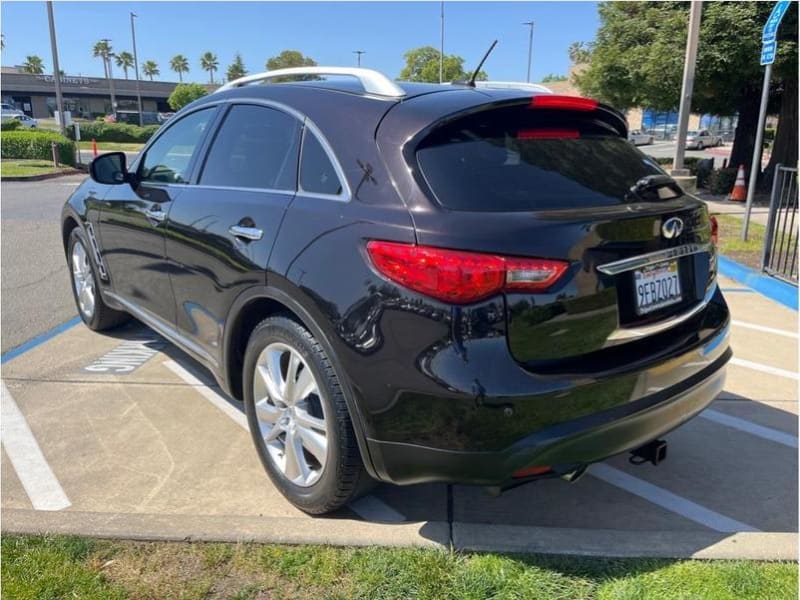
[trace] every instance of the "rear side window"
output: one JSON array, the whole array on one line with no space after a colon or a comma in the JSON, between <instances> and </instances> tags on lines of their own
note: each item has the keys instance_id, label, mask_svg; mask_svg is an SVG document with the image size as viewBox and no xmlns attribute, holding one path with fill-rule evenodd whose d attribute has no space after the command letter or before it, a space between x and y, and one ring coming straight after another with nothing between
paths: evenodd
<instances>
[{"instance_id":1,"label":"rear side window","mask_svg":"<svg viewBox=\"0 0 800 600\"><path fill-rule=\"evenodd\" d=\"M235 105L230 109L218 131L208 153L199 183L203 185L268 189L286 191L296 190L298 150L300 135L300 123L293 117L277 110L262 106L246 105Z\"/></svg>"},{"instance_id":2,"label":"rear side window","mask_svg":"<svg viewBox=\"0 0 800 600\"><path fill-rule=\"evenodd\" d=\"M310 130L306 129L304 134L300 170L300 187L303 192L331 195L338 195L342 193L342 185L330 159L319 140Z\"/></svg>"},{"instance_id":3,"label":"rear side window","mask_svg":"<svg viewBox=\"0 0 800 600\"><path fill-rule=\"evenodd\" d=\"M421 142L415 155L423 175L438 202L448 209L471 211L525 211L615 205L630 200L630 188L644 176L664 173L660 167L602 121L583 114L557 110L531 109L526 106L497 109L473 114L442 126Z\"/></svg>"}]
</instances>

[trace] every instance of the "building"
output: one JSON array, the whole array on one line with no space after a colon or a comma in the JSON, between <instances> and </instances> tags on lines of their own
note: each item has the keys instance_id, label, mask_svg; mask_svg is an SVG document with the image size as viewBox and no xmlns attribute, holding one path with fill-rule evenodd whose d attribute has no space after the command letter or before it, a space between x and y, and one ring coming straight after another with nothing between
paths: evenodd
<instances>
[{"instance_id":1,"label":"building","mask_svg":"<svg viewBox=\"0 0 800 600\"><path fill-rule=\"evenodd\" d=\"M52 118L56 111L55 82L53 75L36 75L25 73L14 67L3 67L0 73L0 93L3 102L11 104L34 118ZM110 84L108 79L79 76L61 75L61 88L65 111L70 111L73 117L92 119L112 113ZM177 82L165 82L140 80L140 87L144 112L171 112L167 99L176 86ZM137 101L136 82L132 79L112 79L118 110L138 110Z\"/></svg>"}]
</instances>

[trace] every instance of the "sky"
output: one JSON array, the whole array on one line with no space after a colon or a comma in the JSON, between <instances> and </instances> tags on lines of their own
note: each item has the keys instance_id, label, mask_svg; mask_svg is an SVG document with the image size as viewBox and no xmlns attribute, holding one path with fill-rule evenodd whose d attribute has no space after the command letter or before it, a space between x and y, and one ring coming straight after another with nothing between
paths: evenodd
<instances>
[{"instance_id":1,"label":"sky","mask_svg":"<svg viewBox=\"0 0 800 600\"><path fill-rule=\"evenodd\" d=\"M92 57L91 48L98 39L109 38L115 51L132 50L129 11L137 13L136 30L139 61L155 60L161 70L160 80L178 80L169 69L169 59L179 52L189 58L191 70L185 80L206 82L209 76L199 68L199 56L207 50L217 54L222 75L237 51L241 53L248 72L264 71L266 59L285 49L297 49L326 67L356 65L354 50L364 50L362 66L376 69L396 78L404 65L403 54L411 48L428 45L440 47L440 2L138 2L116 1L111 2L54 2L60 66L68 75L103 76L102 61ZM597 7L595 2L445 2L445 53L463 56L468 71L474 68L494 38L499 43L483 68L494 81L526 81L529 28L521 24L532 19L535 23L531 81L539 81L546 73L566 74L569 66L567 48L571 42L593 40L598 24ZM1 27L5 43L1 65L11 66L23 63L26 55L37 54L44 60L46 71L53 72L45 1L22 2L4 0L0 6ZM115 76L122 76L121 70L115 67Z\"/></svg>"}]
</instances>

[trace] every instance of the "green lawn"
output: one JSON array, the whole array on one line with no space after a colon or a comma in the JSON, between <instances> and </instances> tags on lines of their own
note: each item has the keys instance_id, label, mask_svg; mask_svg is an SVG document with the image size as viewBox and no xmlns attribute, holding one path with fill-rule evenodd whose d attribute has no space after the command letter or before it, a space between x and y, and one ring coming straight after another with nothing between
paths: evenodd
<instances>
[{"instance_id":1,"label":"green lawn","mask_svg":"<svg viewBox=\"0 0 800 600\"><path fill-rule=\"evenodd\" d=\"M97 142L98 151L103 152L117 151L130 152L138 152L143 148L144 144L142 143L131 143L109 142ZM82 140L79 143L81 150L91 150L92 146L91 140Z\"/></svg>"},{"instance_id":2,"label":"green lawn","mask_svg":"<svg viewBox=\"0 0 800 600\"><path fill-rule=\"evenodd\" d=\"M0 162L0 177L10 177L31 176L54 173L67 172L78 172L69 166L53 167L52 161L29 159L5 159Z\"/></svg>"},{"instance_id":3,"label":"green lawn","mask_svg":"<svg viewBox=\"0 0 800 600\"><path fill-rule=\"evenodd\" d=\"M183 598L287 598L446 599L633 599L783 600L797 598L797 564L733 561L624 560L461 553L435 550L193 543L155 543L95 540L60 536L34 537L5 534L2 540L2 590L5 597L23 600L45 598L118 599Z\"/></svg>"}]
</instances>

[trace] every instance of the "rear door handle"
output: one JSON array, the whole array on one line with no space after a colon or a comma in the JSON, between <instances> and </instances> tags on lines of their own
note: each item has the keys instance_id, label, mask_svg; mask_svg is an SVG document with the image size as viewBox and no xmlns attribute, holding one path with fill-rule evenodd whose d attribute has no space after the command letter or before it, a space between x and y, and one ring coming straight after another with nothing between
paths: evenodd
<instances>
[{"instance_id":1,"label":"rear door handle","mask_svg":"<svg viewBox=\"0 0 800 600\"><path fill-rule=\"evenodd\" d=\"M239 225L234 225L229 228L229 233L237 238L250 241L256 241L262 239L263 235L263 231L261 229L254 227L247 227Z\"/></svg>"},{"instance_id":2,"label":"rear door handle","mask_svg":"<svg viewBox=\"0 0 800 600\"><path fill-rule=\"evenodd\" d=\"M160 223L166 219L167 213L162 210L158 207L152 209L146 209L145 214L147 217L149 219Z\"/></svg>"}]
</instances>

